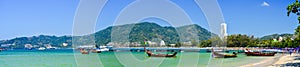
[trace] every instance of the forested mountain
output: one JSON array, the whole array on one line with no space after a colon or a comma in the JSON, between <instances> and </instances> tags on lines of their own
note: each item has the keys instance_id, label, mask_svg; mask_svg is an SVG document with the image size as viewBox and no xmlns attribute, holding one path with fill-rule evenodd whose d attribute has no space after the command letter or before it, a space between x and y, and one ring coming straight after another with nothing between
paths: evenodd
<instances>
[{"instance_id":1,"label":"forested mountain","mask_svg":"<svg viewBox=\"0 0 300 67\"><path fill-rule=\"evenodd\" d=\"M260 38L262 40L269 40L274 38L277 39L281 36L282 37L287 37L292 38L293 36L293 34L289 34L287 33L285 34L277 34L267 35Z\"/></svg>"},{"instance_id":2,"label":"forested mountain","mask_svg":"<svg viewBox=\"0 0 300 67\"><path fill-rule=\"evenodd\" d=\"M72 37L70 36L63 36L59 37L55 36L41 35L40 36L26 37L19 37L9 40L4 40L0 41L0 43L2 47L7 47L20 48L24 47L24 44L30 44L34 45L43 46L47 44L50 44L54 46L58 46L57 47L62 45L64 43L71 44L72 42ZM69 47L71 46L70 44Z\"/></svg>"},{"instance_id":3,"label":"forested mountain","mask_svg":"<svg viewBox=\"0 0 300 67\"><path fill-rule=\"evenodd\" d=\"M25 43L26 44L39 45L50 44L54 46L61 46L62 43L65 43L72 44L72 37L74 42L74 43L79 44L88 44L95 43L98 45L105 45L113 40L114 41L119 41L123 42L123 40L126 42L142 42L145 40L151 40L155 39L164 40L167 44L174 43L183 42L187 42L193 40L201 41L202 40L206 40L210 38L213 34L207 30L195 24L191 25L187 25L178 27L164 26L164 27L157 24L156 23L142 22L143 23L129 24L108 27L93 34L82 36L73 36L75 37L67 36L63 36L59 37L55 36L50 36L44 35L29 37L20 37L9 40L2 40L1 39L0 44L14 44L13 48L14 47L23 48ZM128 41L125 41L127 37ZM95 39L93 40L90 39Z\"/></svg>"}]
</instances>

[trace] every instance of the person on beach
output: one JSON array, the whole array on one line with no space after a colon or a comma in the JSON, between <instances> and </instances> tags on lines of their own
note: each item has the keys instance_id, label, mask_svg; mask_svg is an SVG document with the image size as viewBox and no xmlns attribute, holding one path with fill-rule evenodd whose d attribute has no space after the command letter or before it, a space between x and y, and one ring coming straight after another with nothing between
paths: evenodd
<instances>
[{"instance_id":1,"label":"person on beach","mask_svg":"<svg viewBox=\"0 0 300 67\"><path fill-rule=\"evenodd\" d=\"M289 53L291 57L292 51L293 50L289 50Z\"/></svg>"}]
</instances>

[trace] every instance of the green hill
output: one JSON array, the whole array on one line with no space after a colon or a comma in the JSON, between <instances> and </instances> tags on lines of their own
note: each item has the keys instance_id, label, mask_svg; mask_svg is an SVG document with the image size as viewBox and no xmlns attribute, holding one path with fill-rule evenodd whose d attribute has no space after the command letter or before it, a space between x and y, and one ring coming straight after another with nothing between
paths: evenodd
<instances>
[{"instance_id":1,"label":"green hill","mask_svg":"<svg viewBox=\"0 0 300 67\"><path fill-rule=\"evenodd\" d=\"M24 46L24 44L30 44L34 45L43 46L46 44L50 44L57 47L62 45L63 43L72 44L72 37L70 36L63 36L59 37L55 36L41 35L40 36L26 37L19 37L9 40L4 40L0 41L1 46L2 45L6 44L4 45L12 45L8 47L17 48L23 48ZM69 47L71 46L70 44ZM2 47L4 47L3 45Z\"/></svg>"},{"instance_id":2,"label":"green hill","mask_svg":"<svg viewBox=\"0 0 300 67\"><path fill-rule=\"evenodd\" d=\"M41 45L46 44L50 44L54 46L61 46L62 43L65 43L72 44L72 37L75 44L91 44L95 43L98 45L105 45L113 40L114 41L126 42L142 42L146 39L147 40L152 40L156 39L163 40L168 44L172 43L185 42L193 40L199 40L197 41L205 40L209 39L211 35L216 35L214 34L213 34L207 30L195 24L191 25L187 25L179 27L174 27L166 26L164 27L154 23L144 22L143 23L129 24L114 26L106 27L108 28L99 31L93 34L82 36L73 36L75 37L68 36L63 36L59 37L55 36L51 36L43 35L31 37L24 37L16 38L9 40L4 40L0 41L0 44L14 44L16 45L12 47L18 48L22 48L24 44ZM115 39L111 39L113 35ZM129 39L127 41L123 38L125 38ZM93 39L95 40L90 40Z\"/></svg>"},{"instance_id":3,"label":"green hill","mask_svg":"<svg viewBox=\"0 0 300 67\"><path fill-rule=\"evenodd\" d=\"M289 37L289 38L293 37L293 34L290 34L286 33L284 34L277 34L267 35L260 38L262 40L269 40L274 38L278 39L280 36L283 37Z\"/></svg>"}]
</instances>

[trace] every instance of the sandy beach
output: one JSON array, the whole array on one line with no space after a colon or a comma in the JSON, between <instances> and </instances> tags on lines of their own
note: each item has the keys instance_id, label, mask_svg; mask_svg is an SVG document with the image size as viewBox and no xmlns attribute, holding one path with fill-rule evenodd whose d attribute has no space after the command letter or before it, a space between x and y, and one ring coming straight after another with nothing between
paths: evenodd
<instances>
[{"instance_id":1,"label":"sandy beach","mask_svg":"<svg viewBox=\"0 0 300 67\"><path fill-rule=\"evenodd\" d=\"M253 63L241 66L239 67L288 67L286 66L291 67L299 67L300 65L300 54L297 54L295 53L291 55L287 54L276 54L278 55L271 58L266 59L262 61L255 63Z\"/></svg>"},{"instance_id":2,"label":"sandy beach","mask_svg":"<svg viewBox=\"0 0 300 67\"><path fill-rule=\"evenodd\" d=\"M270 65L271 65L277 61L279 61L277 60L281 57L279 56L273 56L275 57L271 57L259 62L255 63L253 63L241 66L239 67L266 67Z\"/></svg>"},{"instance_id":3,"label":"sandy beach","mask_svg":"<svg viewBox=\"0 0 300 67\"><path fill-rule=\"evenodd\" d=\"M277 61L271 65L267 66L270 67L288 67L286 66L291 67L299 67L300 65L300 54L295 53L291 55L287 54L282 56L277 60L279 61Z\"/></svg>"}]
</instances>

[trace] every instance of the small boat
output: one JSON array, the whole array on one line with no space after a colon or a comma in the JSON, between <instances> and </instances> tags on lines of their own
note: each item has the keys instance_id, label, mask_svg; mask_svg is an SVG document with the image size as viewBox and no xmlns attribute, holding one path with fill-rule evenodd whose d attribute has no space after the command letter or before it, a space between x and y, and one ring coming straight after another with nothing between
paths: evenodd
<instances>
[{"instance_id":1,"label":"small boat","mask_svg":"<svg viewBox=\"0 0 300 67\"><path fill-rule=\"evenodd\" d=\"M175 52L172 54L155 54L150 51L151 50L146 50L147 55L150 57L176 57L177 52Z\"/></svg>"},{"instance_id":2,"label":"small boat","mask_svg":"<svg viewBox=\"0 0 300 67\"><path fill-rule=\"evenodd\" d=\"M80 52L83 54L89 54L88 50L87 52Z\"/></svg>"},{"instance_id":3,"label":"small boat","mask_svg":"<svg viewBox=\"0 0 300 67\"><path fill-rule=\"evenodd\" d=\"M97 45L95 45L95 48L90 51L94 53L99 53L107 51L108 51L110 50L106 47L108 46L100 46L100 47Z\"/></svg>"},{"instance_id":4,"label":"small boat","mask_svg":"<svg viewBox=\"0 0 300 67\"><path fill-rule=\"evenodd\" d=\"M95 49L102 52L107 51L108 51L110 50L106 47L108 46L101 46L95 45Z\"/></svg>"},{"instance_id":5,"label":"small boat","mask_svg":"<svg viewBox=\"0 0 300 67\"><path fill-rule=\"evenodd\" d=\"M273 56L277 53L275 52L253 52L248 49L246 49L245 52L246 55L249 56Z\"/></svg>"},{"instance_id":6,"label":"small boat","mask_svg":"<svg viewBox=\"0 0 300 67\"><path fill-rule=\"evenodd\" d=\"M104 47L99 49L101 50L99 51L109 51L109 49Z\"/></svg>"},{"instance_id":7,"label":"small boat","mask_svg":"<svg viewBox=\"0 0 300 67\"><path fill-rule=\"evenodd\" d=\"M175 52L172 54L155 54L150 51L151 50L146 50L146 47L145 49L144 47L145 51L149 57L176 57L177 52Z\"/></svg>"},{"instance_id":8,"label":"small boat","mask_svg":"<svg viewBox=\"0 0 300 67\"><path fill-rule=\"evenodd\" d=\"M45 50L47 48L43 47L39 47L41 48L38 48L38 50Z\"/></svg>"},{"instance_id":9,"label":"small boat","mask_svg":"<svg viewBox=\"0 0 300 67\"><path fill-rule=\"evenodd\" d=\"M80 52L83 54L89 54L89 51L88 51L84 49L80 49Z\"/></svg>"},{"instance_id":10,"label":"small boat","mask_svg":"<svg viewBox=\"0 0 300 67\"><path fill-rule=\"evenodd\" d=\"M101 53L101 49L95 49L91 50L91 52L96 53Z\"/></svg>"},{"instance_id":11,"label":"small boat","mask_svg":"<svg viewBox=\"0 0 300 67\"><path fill-rule=\"evenodd\" d=\"M34 49L32 48L34 47L30 44L26 44L24 45L25 49L30 50Z\"/></svg>"},{"instance_id":12,"label":"small boat","mask_svg":"<svg viewBox=\"0 0 300 67\"><path fill-rule=\"evenodd\" d=\"M57 47L54 47L50 44L46 44L45 47L47 49L57 49Z\"/></svg>"},{"instance_id":13,"label":"small boat","mask_svg":"<svg viewBox=\"0 0 300 67\"><path fill-rule=\"evenodd\" d=\"M212 50L212 56L216 58L230 58L237 57L237 53L233 52L233 54L228 54L215 52L212 48L211 52Z\"/></svg>"}]
</instances>

